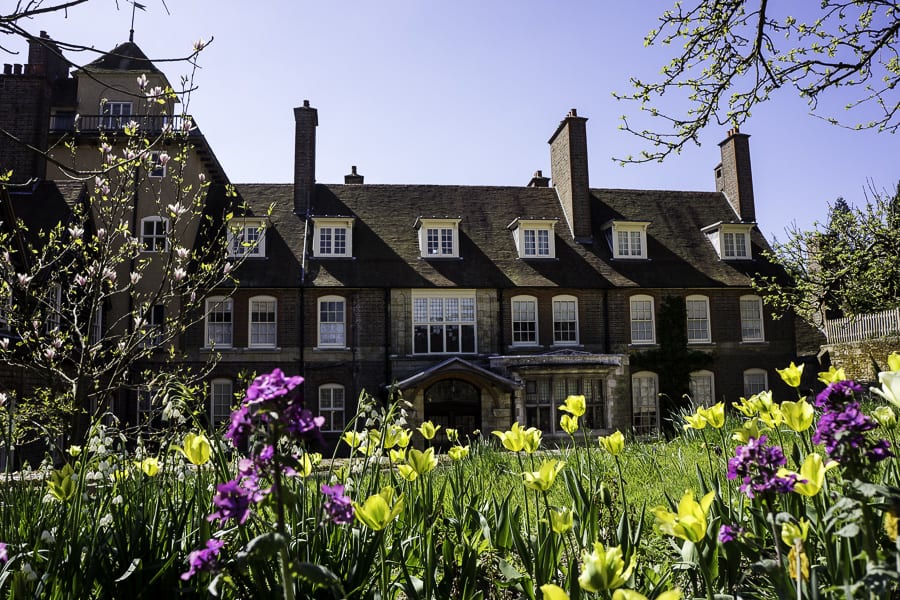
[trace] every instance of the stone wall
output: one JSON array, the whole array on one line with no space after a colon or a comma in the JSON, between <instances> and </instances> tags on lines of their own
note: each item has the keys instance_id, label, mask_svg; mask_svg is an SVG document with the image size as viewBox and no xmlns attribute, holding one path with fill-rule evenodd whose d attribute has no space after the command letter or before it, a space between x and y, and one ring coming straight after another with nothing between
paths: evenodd
<instances>
[{"instance_id":1,"label":"stone wall","mask_svg":"<svg viewBox=\"0 0 900 600\"><path fill-rule=\"evenodd\" d=\"M900 351L900 336L892 336L879 339L826 345L822 347L829 352L831 364L844 369L847 376L851 378L872 381L877 381L877 373L873 364L873 360L879 364L883 370L887 368L887 357L891 352Z\"/></svg>"}]
</instances>

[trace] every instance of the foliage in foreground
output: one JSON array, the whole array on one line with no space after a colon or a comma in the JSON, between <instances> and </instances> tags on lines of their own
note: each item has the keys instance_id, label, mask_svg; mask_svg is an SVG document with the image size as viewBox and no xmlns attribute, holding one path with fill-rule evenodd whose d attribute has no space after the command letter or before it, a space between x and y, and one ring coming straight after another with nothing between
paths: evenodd
<instances>
[{"instance_id":1,"label":"foliage in foreground","mask_svg":"<svg viewBox=\"0 0 900 600\"><path fill-rule=\"evenodd\" d=\"M740 401L730 416L722 403L684 416L684 435L668 443L634 443L617 431L594 442L580 426L585 399L572 395L560 409L569 444L549 449L539 430L516 425L471 441L426 422L415 431L407 429L402 405L381 407L367 400L341 439L350 447L350 458L325 461L309 450L322 423L293 393L300 380L275 372L255 379L220 442L196 431L172 429L168 442L130 452L113 427L96 422L87 445L71 448L66 466L7 477L0 500L0 588L7 597L96 598L168 596L266 598L606 598L611 600L701 598L882 598L898 593L900 491L895 449L897 420L892 409L900 406L900 355L893 354L864 412L859 399L870 394L835 369L819 375L826 388L815 397L778 401L768 392ZM781 373L788 384L798 389L801 369L792 365ZM445 453L438 452L438 437L452 444Z\"/></svg>"}]
</instances>

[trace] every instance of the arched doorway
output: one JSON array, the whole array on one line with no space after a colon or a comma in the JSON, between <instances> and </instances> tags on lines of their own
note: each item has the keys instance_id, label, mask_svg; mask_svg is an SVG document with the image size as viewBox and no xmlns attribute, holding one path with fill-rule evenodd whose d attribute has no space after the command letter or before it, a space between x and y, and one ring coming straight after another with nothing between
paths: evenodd
<instances>
[{"instance_id":1,"label":"arched doorway","mask_svg":"<svg viewBox=\"0 0 900 600\"><path fill-rule=\"evenodd\" d=\"M425 420L430 420L437 425L457 429L462 440L476 430L481 429L481 412L480 389L476 386L462 379L445 379L432 385L425 390L424 398L425 412Z\"/></svg>"}]
</instances>

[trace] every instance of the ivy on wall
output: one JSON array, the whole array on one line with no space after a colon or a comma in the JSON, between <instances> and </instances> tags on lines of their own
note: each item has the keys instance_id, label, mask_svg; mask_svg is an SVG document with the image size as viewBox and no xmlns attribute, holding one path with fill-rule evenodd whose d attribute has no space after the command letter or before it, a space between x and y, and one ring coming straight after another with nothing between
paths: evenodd
<instances>
[{"instance_id":1,"label":"ivy on wall","mask_svg":"<svg viewBox=\"0 0 900 600\"><path fill-rule=\"evenodd\" d=\"M631 354L630 361L633 371L648 370L657 374L659 383L661 417L665 428L670 427L669 417L679 409L687 407L689 403L685 397L690 391L690 373L708 367L713 361L713 355L707 352L689 349L687 339L686 307L684 298L677 296L667 296L662 299L656 318L656 336L658 348Z\"/></svg>"}]
</instances>

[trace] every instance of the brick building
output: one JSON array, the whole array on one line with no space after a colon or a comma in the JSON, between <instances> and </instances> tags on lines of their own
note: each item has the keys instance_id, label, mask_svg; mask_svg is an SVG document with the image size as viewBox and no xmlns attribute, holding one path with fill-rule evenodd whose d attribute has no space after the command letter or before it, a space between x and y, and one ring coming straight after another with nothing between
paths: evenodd
<instances>
[{"instance_id":1,"label":"brick building","mask_svg":"<svg viewBox=\"0 0 900 600\"><path fill-rule=\"evenodd\" d=\"M539 171L523 186L370 185L354 166L342 185L318 183L315 174L317 111L306 102L295 110L295 183L236 185L241 210L233 213L229 251L245 260L237 270L238 286L214 291L205 301L200 321L177 342L191 365L219 357L208 386L209 420L221 423L246 376L279 368L305 377L304 392L309 407L323 415L332 442L354 413L361 391L384 399L393 388L413 405L412 422L429 419L464 432L508 427L514 421L541 427L548 438L558 434L558 407L569 394L585 394L588 404L587 425L598 432L620 429L645 433L657 430L666 416L659 395L689 392L696 403L733 400L779 384L774 370L795 358L794 325L788 320L776 323L750 285L753 274L783 275L761 255L768 245L756 225L748 134L733 130L720 145L722 162L714 168L715 192L598 189L589 186L586 119L572 110L550 136L550 178ZM34 87L53 101L36 116L40 138L70 125L73 114L93 115L87 106L103 95L114 107L96 111L97 124L126 109L127 98L111 98L122 86L95 87L109 80L133 81L136 72L164 78L132 42L94 63L89 81L81 85L78 72ZM199 131L194 146L197 168L220 185L228 180ZM665 352L692 366L685 390L672 388L662 367ZM0 86L24 85L31 75L57 71L44 67L29 67L4 74ZM56 179L59 173L5 148L0 157L12 156L41 179ZM203 208L212 224L230 207L224 194L210 194ZM73 161L84 161L93 149L89 133L84 131ZM196 244L204 231L191 228L184 243Z\"/></svg>"}]
</instances>

